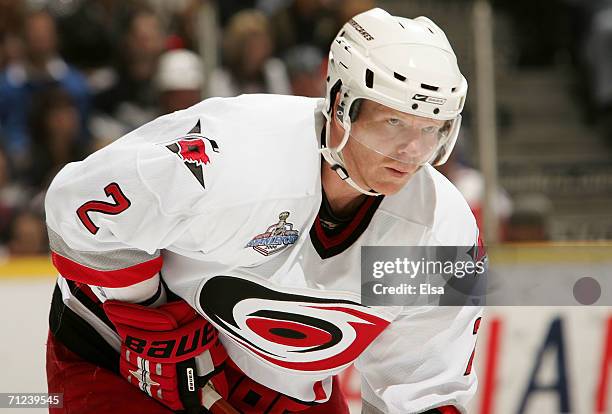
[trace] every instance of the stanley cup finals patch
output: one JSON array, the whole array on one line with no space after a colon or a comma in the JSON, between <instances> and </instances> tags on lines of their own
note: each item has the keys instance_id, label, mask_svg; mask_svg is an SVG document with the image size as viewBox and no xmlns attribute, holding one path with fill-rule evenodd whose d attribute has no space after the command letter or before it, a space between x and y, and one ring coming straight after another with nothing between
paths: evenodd
<instances>
[{"instance_id":1,"label":"stanley cup finals patch","mask_svg":"<svg viewBox=\"0 0 612 414\"><path fill-rule=\"evenodd\" d=\"M298 230L294 230L292 223L287 222L290 212L286 211L279 214L279 221L276 223L268 227L265 232L257 235L247 243L246 247L251 247L256 251L264 256L268 256L281 251L289 245L295 244L299 236Z\"/></svg>"}]
</instances>

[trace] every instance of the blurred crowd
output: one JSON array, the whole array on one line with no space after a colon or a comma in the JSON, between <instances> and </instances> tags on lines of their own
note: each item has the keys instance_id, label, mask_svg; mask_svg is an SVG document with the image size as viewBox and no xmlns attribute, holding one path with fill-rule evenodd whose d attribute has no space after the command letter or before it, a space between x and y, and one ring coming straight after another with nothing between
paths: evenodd
<instances>
[{"instance_id":1,"label":"blurred crowd","mask_svg":"<svg viewBox=\"0 0 612 414\"><path fill-rule=\"evenodd\" d=\"M48 248L44 220L44 193L54 175L67 163L79 160L141 125L161 115L188 107L207 97L237 95L243 93L270 93L320 97L324 95L328 47L342 24L355 14L378 5L374 0L0 0L0 256L45 254ZM493 0L494 7L511 10L520 26L517 42L522 45L519 65L542 65L554 60L559 50L568 48L565 40L574 39L569 49L576 66L589 75L586 90L596 118L612 121L612 104L609 53L603 53L610 45L612 0L601 0L584 3L574 0L558 0L557 17L551 20L535 42L532 35L543 27L537 14ZM503 241L547 240L547 217L552 207L546 199L513 200L500 189L493 209L498 214ZM447 164L440 169L464 194L478 221L482 224L484 181L482 174L470 166L467 154L474 153L474 148L464 148L462 143ZM470 144L469 114L465 113L464 137L459 142ZM577 36L568 35L567 28L576 29Z\"/></svg>"},{"instance_id":2,"label":"blurred crowd","mask_svg":"<svg viewBox=\"0 0 612 414\"><path fill-rule=\"evenodd\" d=\"M375 6L374 0L210 0L0 0L0 255L29 255L45 253L47 249L43 207L45 190L56 173L67 163L79 160L137 127L161 115L190 106L209 96L231 96L243 93L270 93L320 96L324 95L327 48L340 27L350 16ZM203 53L202 25L211 21L202 19L202 10L216 11L217 58L214 66L206 65Z\"/></svg>"}]
</instances>

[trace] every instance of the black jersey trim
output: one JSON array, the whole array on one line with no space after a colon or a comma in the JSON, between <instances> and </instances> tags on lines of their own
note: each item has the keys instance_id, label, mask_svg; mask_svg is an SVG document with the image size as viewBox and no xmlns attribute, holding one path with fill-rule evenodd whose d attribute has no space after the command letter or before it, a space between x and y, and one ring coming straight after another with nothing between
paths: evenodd
<instances>
[{"instance_id":1,"label":"black jersey trim","mask_svg":"<svg viewBox=\"0 0 612 414\"><path fill-rule=\"evenodd\" d=\"M119 355L93 327L63 303L61 291L57 283L53 293L49 318L49 324L51 332L55 338L71 351L86 361L119 374Z\"/></svg>"},{"instance_id":2,"label":"black jersey trim","mask_svg":"<svg viewBox=\"0 0 612 414\"><path fill-rule=\"evenodd\" d=\"M353 219L340 233L331 237L327 236L321 224L320 219L318 214L309 233L312 244L319 255L323 260L332 257L341 253L348 249L363 233L367 228L377 210L385 196L377 196L369 199L362 205L355 215Z\"/></svg>"},{"instance_id":3,"label":"black jersey trim","mask_svg":"<svg viewBox=\"0 0 612 414\"><path fill-rule=\"evenodd\" d=\"M97 317L99 319L115 332L116 332L116 328L110 320L104 311L102 307L102 303L98 300L95 301L83 290L87 288L93 297L93 293L88 285L78 284L73 281L66 279L66 281L70 289L72 295Z\"/></svg>"}]
</instances>

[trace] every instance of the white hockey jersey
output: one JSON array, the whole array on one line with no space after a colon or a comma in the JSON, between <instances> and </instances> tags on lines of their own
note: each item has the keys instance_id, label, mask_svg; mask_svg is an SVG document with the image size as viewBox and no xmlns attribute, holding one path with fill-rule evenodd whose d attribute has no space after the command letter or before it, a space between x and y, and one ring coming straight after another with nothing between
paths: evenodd
<instances>
[{"instance_id":1,"label":"white hockey jersey","mask_svg":"<svg viewBox=\"0 0 612 414\"><path fill-rule=\"evenodd\" d=\"M323 120L321 99L266 95L245 95L235 98L214 98L148 123L81 162L69 164L56 176L46 196L47 221L53 261L60 273L58 283L64 304L86 321L116 350L120 340L100 315L84 306L70 286L71 280L89 285L101 301L107 298L138 302L151 297L163 301L159 279L217 327L222 341L235 364L257 382L304 402L327 401L331 392L331 377L354 362L362 375L363 397L371 408L390 413L418 413L437 406L452 405L463 411L476 386L476 377L465 369L475 344L474 327L481 315L479 307L367 307L360 304L360 246L401 245L441 245L470 246L477 243L478 233L473 216L459 192L441 175L429 166L422 168L396 196L369 198L342 233L328 238L317 219L321 201L319 138Z\"/></svg>"}]
</instances>

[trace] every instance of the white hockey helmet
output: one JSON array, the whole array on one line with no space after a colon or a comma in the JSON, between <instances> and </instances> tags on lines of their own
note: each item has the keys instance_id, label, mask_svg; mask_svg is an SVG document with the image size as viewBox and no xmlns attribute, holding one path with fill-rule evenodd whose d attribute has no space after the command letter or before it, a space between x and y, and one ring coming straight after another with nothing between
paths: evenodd
<instances>
[{"instance_id":1,"label":"white hockey helmet","mask_svg":"<svg viewBox=\"0 0 612 414\"><path fill-rule=\"evenodd\" d=\"M325 159L342 178L363 193L373 195L379 194L358 187L348 176L341 153L350 136L383 155L396 158L385 149L351 134L351 123L359 106L354 104L361 99L366 99L396 110L425 119L441 121L449 121L436 138L436 143L425 156L415 162L421 165L427 163L438 165L446 162L455 144L461 122L461 115L467 92L467 82L458 67L456 57L443 31L427 17L411 19L393 16L378 7L355 16L344 25L332 43L329 55L325 110L327 121L326 135L321 151ZM338 109L335 115L342 124L345 131L341 144L334 148L327 147L333 106L337 93L339 93ZM412 160L395 158L404 163Z\"/></svg>"}]
</instances>

